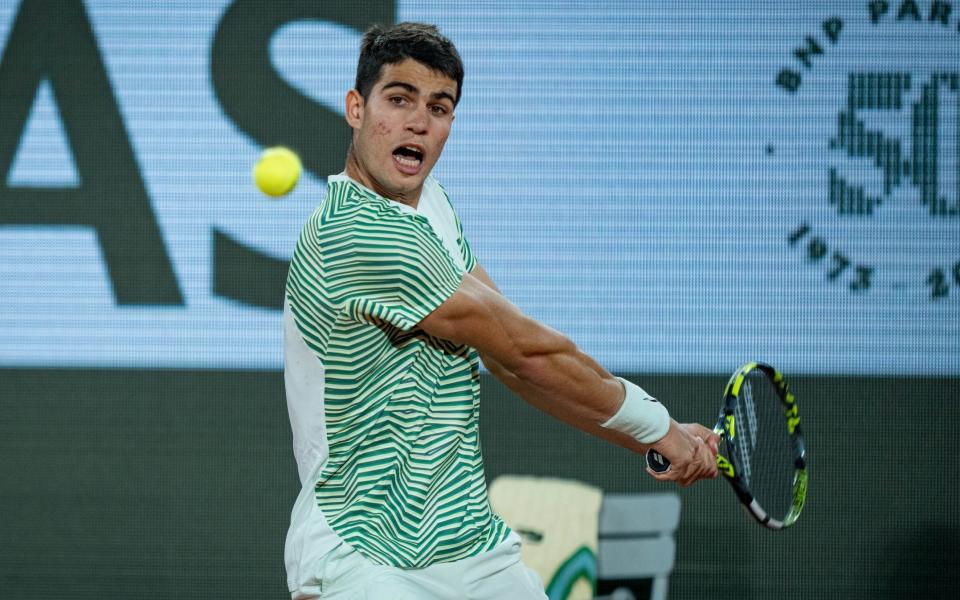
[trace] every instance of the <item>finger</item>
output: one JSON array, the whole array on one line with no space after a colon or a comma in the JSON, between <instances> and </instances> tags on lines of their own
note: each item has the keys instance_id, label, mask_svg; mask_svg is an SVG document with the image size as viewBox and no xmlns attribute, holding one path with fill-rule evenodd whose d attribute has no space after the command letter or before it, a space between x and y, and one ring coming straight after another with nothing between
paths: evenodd
<instances>
[{"instance_id":1,"label":"finger","mask_svg":"<svg viewBox=\"0 0 960 600\"><path fill-rule=\"evenodd\" d=\"M697 424L695 432L691 432L694 436L704 441L708 448L712 451L715 456L719 449L720 436L712 430Z\"/></svg>"},{"instance_id":2,"label":"finger","mask_svg":"<svg viewBox=\"0 0 960 600\"><path fill-rule=\"evenodd\" d=\"M698 480L702 478L702 473L698 470L691 469L691 471L684 477L678 480L678 484L683 487L687 487L693 484Z\"/></svg>"},{"instance_id":3,"label":"finger","mask_svg":"<svg viewBox=\"0 0 960 600\"><path fill-rule=\"evenodd\" d=\"M718 450L717 445L705 445L706 452L704 452L704 466L706 470L705 476L713 479L717 473L717 466L716 457Z\"/></svg>"},{"instance_id":4,"label":"finger","mask_svg":"<svg viewBox=\"0 0 960 600\"><path fill-rule=\"evenodd\" d=\"M701 442L697 448L697 452L696 459L698 478L713 478L716 473L716 463L715 454L712 448L705 442Z\"/></svg>"},{"instance_id":5,"label":"finger","mask_svg":"<svg viewBox=\"0 0 960 600\"><path fill-rule=\"evenodd\" d=\"M683 487L687 487L700 480L705 479L709 477L709 475L699 470L694 471L687 477L680 479L677 483Z\"/></svg>"},{"instance_id":6,"label":"finger","mask_svg":"<svg viewBox=\"0 0 960 600\"><path fill-rule=\"evenodd\" d=\"M718 443L709 437L703 438L698 438L698 447L697 451L698 453L701 445L704 448L710 456L711 462L715 462L715 458L719 450Z\"/></svg>"},{"instance_id":7,"label":"finger","mask_svg":"<svg viewBox=\"0 0 960 600\"><path fill-rule=\"evenodd\" d=\"M677 479L678 483L683 487L687 487L702 477L704 473L704 466L701 459L702 453L698 447L693 457L684 467L682 474Z\"/></svg>"},{"instance_id":8,"label":"finger","mask_svg":"<svg viewBox=\"0 0 960 600\"><path fill-rule=\"evenodd\" d=\"M694 483L699 479L700 479L694 471L686 477L681 479L677 483L682 487L688 487Z\"/></svg>"},{"instance_id":9,"label":"finger","mask_svg":"<svg viewBox=\"0 0 960 600\"><path fill-rule=\"evenodd\" d=\"M705 440L708 446L714 459L715 459L719 451L719 436L714 435Z\"/></svg>"},{"instance_id":10,"label":"finger","mask_svg":"<svg viewBox=\"0 0 960 600\"><path fill-rule=\"evenodd\" d=\"M695 437L695 444L693 448L690 457L679 465L675 463L671 466L678 471L675 480L681 487L687 487L707 474L706 467L704 460L704 455L710 455L705 451L707 447L701 438Z\"/></svg>"},{"instance_id":11,"label":"finger","mask_svg":"<svg viewBox=\"0 0 960 600\"><path fill-rule=\"evenodd\" d=\"M708 436L708 441L714 448L718 448L721 440L721 436L715 432L711 431Z\"/></svg>"}]
</instances>

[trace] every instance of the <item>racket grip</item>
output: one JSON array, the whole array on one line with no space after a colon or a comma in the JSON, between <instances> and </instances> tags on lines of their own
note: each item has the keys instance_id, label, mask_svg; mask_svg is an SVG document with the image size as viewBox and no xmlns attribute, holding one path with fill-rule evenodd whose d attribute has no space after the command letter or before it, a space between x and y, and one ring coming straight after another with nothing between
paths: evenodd
<instances>
[{"instance_id":1,"label":"racket grip","mask_svg":"<svg viewBox=\"0 0 960 600\"><path fill-rule=\"evenodd\" d=\"M651 448L646 452L646 461L649 468L656 473L662 473L667 472L670 468L670 461L658 452Z\"/></svg>"}]
</instances>

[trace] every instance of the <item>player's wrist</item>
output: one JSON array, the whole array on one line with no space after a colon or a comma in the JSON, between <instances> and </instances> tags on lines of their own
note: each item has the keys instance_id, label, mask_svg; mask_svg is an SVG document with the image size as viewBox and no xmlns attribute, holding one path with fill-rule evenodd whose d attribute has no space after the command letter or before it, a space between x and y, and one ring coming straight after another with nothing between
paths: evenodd
<instances>
[{"instance_id":1,"label":"player's wrist","mask_svg":"<svg viewBox=\"0 0 960 600\"><path fill-rule=\"evenodd\" d=\"M622 378L617 377L624 387L625 393L624 401L618 411L606 421L599 424L604 428L616 430L626 434L643 444L652 444L662 439L669 431L671 419L669 414L665 407L640 387Z\"/></svg>"}]
</instances>

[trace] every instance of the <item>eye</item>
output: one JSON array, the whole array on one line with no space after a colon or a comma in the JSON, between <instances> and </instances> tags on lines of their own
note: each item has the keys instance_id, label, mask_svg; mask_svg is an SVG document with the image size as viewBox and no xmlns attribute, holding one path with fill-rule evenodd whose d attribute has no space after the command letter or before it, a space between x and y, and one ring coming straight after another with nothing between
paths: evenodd
<instances>
[{"instance_id":1,"label":"eye","mask_svg":"<svg viewBox=\"0 0 960 600\"><path fill-rule=\"evenodd\" d=\"M389 102L397 106L402 106L406 103L406 99L402 96L389 96Z\"/></svg>"},{"instance_id":2,"label":"eye","mask_svg":"<svg viewBox=\"0 0 960 600\"><path fill-rule=\"evenodd\" d=\"M430 105L430 109L434 114L442 116L442 115L446 115L449 111L446 106L442 105Z\"/></svg>"}]
</instances>

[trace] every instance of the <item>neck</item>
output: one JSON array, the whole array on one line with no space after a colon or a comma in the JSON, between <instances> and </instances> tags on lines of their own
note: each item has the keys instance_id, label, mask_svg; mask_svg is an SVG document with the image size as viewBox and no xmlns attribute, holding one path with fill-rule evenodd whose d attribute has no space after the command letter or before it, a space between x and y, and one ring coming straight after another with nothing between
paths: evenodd
<instances>
[{"instance_id":1,"label":"neck","mask_svg":"<svg viewBox=\"0 0 960 600\"><path fill-rule=\"evenodd\" d=\"M374 178L370 177L368 173L361 165L351 144L348 150L345 168L346 175L352 179L383 197L406 205L416 209L419 203L420 194L421 190L416 190L415 195L396 192L390 192L384 189Z\"/></svg>"}]
</instances>

